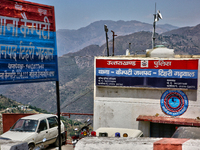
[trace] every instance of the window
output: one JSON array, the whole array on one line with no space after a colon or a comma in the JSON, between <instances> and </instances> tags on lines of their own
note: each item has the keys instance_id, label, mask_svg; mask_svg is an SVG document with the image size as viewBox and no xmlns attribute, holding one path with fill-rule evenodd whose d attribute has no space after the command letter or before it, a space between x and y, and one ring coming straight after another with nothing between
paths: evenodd
<instances>
[{"instance_id":1,"label":"window","mask_svg":"<svg viewBox=\"0 0 200 150\"><path fill-rule=\"evenodd\" d=\"M179 126L186 126L184 125L169 124L155 123L150 122L150 137L166 137L170 138L174 133Z\"/></svg>"},{"instance_id":2,"label":"window","mask_svg":"<svg viewBox=\"0 0 200 150\"><path fill-rule=\"evenodd\" d=\"M35 132L38 122L37 120L25 120L24 127L24 131L31 132Z\"/></svg>"},{"instance_id":3,"label":"window","mask_svg":"<svg viewBox=\"0 0 200 150\"><path fill-rule=\"evenodd\" d=\"M58 126L58 122L56 117L49 117L51 118L47 118L49 123L49 128L52 128Z\"/></svg>"},{"instance_id":4,"label":"window","mask_svg":"<svg viewBox=\"0 0 200 150\"><path fill-rule=\"evenodd\" d=\"M38 130L41 131L48 129L47 128L47 126L46 119L42 120L41 119L40 124Z\"/></svg>"},{"instance_id":5,"label":"window","mask_svg":"<svg viewBox=\"0 0 200 150\"><path fill-rule=\"evenodd\" d=\"M28 132L35 132L38 122L37 120L22 119L19 119L11 129L11 131L15 131Z\"/></svg>"},{"instance_id":6,"label":"window","mask_svg":"<svg viewBox=\"0 0 200 150\"><path fill-rule=\"evenodd\" d=\"M150 126L150 137L171 137L175 131L177 126L179 125L172 124L168 124L156 123L152 123L151 121Z\"/></svg>"},{"instance_id":7,"label":"window","mask_svg":"<svg viewBox=\"0 0 200 150\"><path fill-rule=\"evenodd\" d=\"M11 127L11 130L21 129L24 123L24 120L20 119Z\"/></svg>"}]
</instances>

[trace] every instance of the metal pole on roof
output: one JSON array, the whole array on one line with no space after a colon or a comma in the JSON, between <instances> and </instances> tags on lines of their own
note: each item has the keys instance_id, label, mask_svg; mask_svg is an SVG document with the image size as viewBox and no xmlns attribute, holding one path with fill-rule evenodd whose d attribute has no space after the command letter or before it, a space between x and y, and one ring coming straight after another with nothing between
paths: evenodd
<instances>
[{"instance_id":1,"label":"metal pole on roof","mask_svg":"<svg viewBox=\"0 0 200 150\"><path fill-rule=\"evenodd\" d=\"M109 52L108 41L108 33L107 35L108 30L107 25L104 25L104 28L106 33L106 37L107 49L107 56L109 56Z\"/></svg>"},{"instance_id":2,"label":"metal pole on roof","mask_svg":"<svg viewBox=\"0 0 200 150\"><path fill-rule=\"evenodd\" d=\"M61 129L60 125L61 127L60 118L60 100L59 85L59 81L56 81L56 87L57 101L57 109L58 123L58 132L59 146L59 150L61 150Z\"/></svg>"},{"instance_id":3,"label":"metal pole on roof","mask_svg":"<svg viewBox=\"0 0 200 150\"><path fill-rule=\"evenodd\" d=\"M156 2L155 5L155 11L154 18L153 27L153 31L152 44L152 50L155 46L155 34L156 20Z\"/></svg>"},{"instance_id":4,"label":"metal pole on roof","mask_svg":"<svg viewBox=\"0 0 200 150\"><path fill-rule=\"evenodd\" d=\"M162 19L162 16L159 10L158 11L156 14L156 2L155 4L155 12L154 16L153 29L152 43L152 50L155 46L155 32L156 22L160 20L158 19Z\"/></svg>"},{"instance_id":5,"label":"metal pole on roof","mask_svg":"<svg viewBox=\"0 0 200 150\"><path fill-rule=\"evenodd\" d=\"M118 35L115 35L115 32L111 30L111 31L113 34L113 52L112 56L114 56L114 37Z\"/></svg>"}]
</instances>

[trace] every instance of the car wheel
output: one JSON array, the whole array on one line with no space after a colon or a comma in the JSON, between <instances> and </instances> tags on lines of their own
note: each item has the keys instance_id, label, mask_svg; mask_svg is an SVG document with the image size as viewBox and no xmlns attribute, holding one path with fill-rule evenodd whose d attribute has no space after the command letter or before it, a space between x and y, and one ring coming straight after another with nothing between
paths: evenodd
<instances>
[{"instance_id":1,"label":"car wheel","mask_svg":"<svg viewBox=\"0 0 200 150\"><path fill-rule=\"evenodd\" d=\"M62 137L61 135L61 145L65 145L65 143L66 137ZM59 140L57 136L55 143L54 142L54 146L59 147Z\"/></svg>"},{"instance_id":2,"label":"car wheel","mask_svg":"<svg viewBox=\"0 0 200 150\"><path fill-rule=\"evenodd\" d=\"M29 144L28 146L28 150L33 150L35 146L33 145L35 144Z\"/></svg>"},{"instance_id":3,"label":"car wheel","mask_svg":"<svg viewBox=\"0 0 200 150\"><path fill-rule=\"evenodd\" d=\"M62 145L65 145L66 141L66 136L64 135L63 134L62 138L61 142L62 140Z\"/></svg>"}]
</instances>

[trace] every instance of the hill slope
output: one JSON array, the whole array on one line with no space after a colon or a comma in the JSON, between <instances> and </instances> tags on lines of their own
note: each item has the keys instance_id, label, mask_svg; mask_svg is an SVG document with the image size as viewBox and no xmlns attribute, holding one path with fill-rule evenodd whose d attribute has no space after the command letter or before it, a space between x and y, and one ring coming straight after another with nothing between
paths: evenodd
<instances>
[{"instance_id":1,"label":"hill slope","mask_svg":"<svg viewBox=\"0 0 200 150\"><path fill-rule=\"evenodd\" d=\"M185 27L174 30L167 32L163 33L162 36L163 36L165 41L169 43L168 44L170 48L174 48L176 53L183 54L199 55L200 53L199 49L200 47L200 23L199 25L192 27Z\"/></svg>"},{"instance_id":2,"label":"hill slope","mask_svg":"<svg viewBox=\"0 0 200 150\"><path fill-rule=\"evenodd\" d=\"M79 51L74 53L70 53L66 54L59 58L59 64L60 93L61 107L61 112L92 113L93 111L93 98L94 76L94 56L106 55L106 43L101 46L95 45L91 45L86 47ZM30 104L47 110L51 112L56 112L57 109L56 104L56 91L55 82L45 82L43 83L32 83L13 85L6 85L1 87L0 92L6 96L19 102L26 104ZM170 34L170 32L163 33L163 35L156 34L156 44L167 43L167 47L174 48L177 54L200 54L200 49L196 42L200 40L200 36L195 36L200 33L199 26L198 26L185 29L186 28L174 30L174 32ZM144 50L151 48L151 43L152 33L150 32L140 31L142 32L138 32L124 36L117 36L115 40L115 55L125 55L125 52L128 47L128 43L132 43L130 50L131 54L140 53L144 53L143 49ZM110 54L112 50L112 39L109 43ZM196 30L197 31L192 34L191 30ZM182 35L187 32L191 34Z\"/></svg>"}]
</instances>

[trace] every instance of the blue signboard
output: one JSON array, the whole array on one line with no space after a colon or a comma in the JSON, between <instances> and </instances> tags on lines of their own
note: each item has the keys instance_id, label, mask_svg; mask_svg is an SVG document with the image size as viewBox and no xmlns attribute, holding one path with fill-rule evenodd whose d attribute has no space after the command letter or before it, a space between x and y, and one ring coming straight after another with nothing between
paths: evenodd
<instances>
[{"instance_id":1,"label":"blue signboard","mask_svg":"<svg viewBox=\"0 0 200 150\"><path fill-rule=\"evenodd\" d=\"M30 82L53 81L58 81L57 53L56 38L54 12L54 8L46 5L37 5L29 2L19 3L13 1L9 3L11 9L9 9L10 14L4 12L8 11L6 7L3 13L0 13L0 84L19 83ZM4 5L7 5L6 0ZM9 16L11 13L14 16Z\"/></svg>"},{"instance_id":2,"label":"blue signboard","mask_svg":"<svg viewBox=\"0 0 200 150\"><path fill-rule=\"evenodd\" d=\"M118 60L114 59L96 59L96 86L121 86L136 87L159 88L169 88L192 89L197 89L198 69L198 59L192 59L182 60L184 59L160 60L162 59L157 60L155 59L151 60L143 59L145 60L131 59L123 59Z\"/></svg>"},{"instance_id":3,"label":"blue signboard","mask_svg":"<svg viewBox=\"0 0 200 150\"><path fill-rule=\"evenodd\" d=\"M198 70L188 70L166 69L125 69L107 68L97 68L96 71L96 75L99 76L104 76L106 75L118 77L152 77L161 78L181 78L196 79L198 74Z\"/></svg>"}]
</instances>

